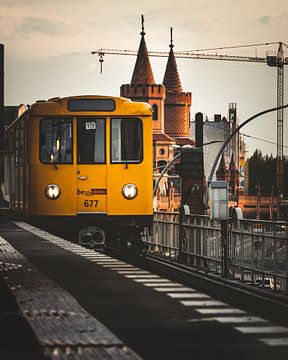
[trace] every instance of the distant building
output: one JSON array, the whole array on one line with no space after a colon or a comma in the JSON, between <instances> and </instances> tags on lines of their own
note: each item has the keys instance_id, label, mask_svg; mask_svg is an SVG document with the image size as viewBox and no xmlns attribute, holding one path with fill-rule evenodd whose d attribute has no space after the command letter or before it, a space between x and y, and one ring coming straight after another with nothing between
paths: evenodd
<instances>
[{"instance_id":1,"label":"distant building","mask_svg":"<svg viewBox=\"0 0 288 360\"><path fill-rule=\"evenodd\" d=\"M228 111L228 119L220 114L215 114L213 120L209 120L207 117L203 124L203 135L204 171L207 178L208 178L216 156L220 149L224 141L226 141L228 137L238 126L238 122L237 107L235 103L230 103ZM239 133L237 133L227 145L216 167L216 170L213 175L213 180L227 180L229 184L230 199L235 200L240 186L240 148ZM196 130L195 127L195 121L191 121L191 136L195 137Z\"/></svg>"},{"instance_id":2,"label":"distant building","mask_svg":"<svg viewBox=\"0 0 288 360\"><path fill-rule=\"evenodd\" d=\"M8 126L17 118L18 114L18 106L4 106L4 127L6 128Z\"/></svg>"},{"instance_id":3,"label":"distant building","mask_svg":"<svg viewBox=\"0 0 288 360\"><path fill-rule=\"evenodd\" d=\"M204 165L204 169L206 177L208 177L214 161L215 157L223 143L228 136L229 132L229 124L226 118L227 117L223 117L219 114L215 114L213 120L209 120L207 117L203 124L203 141ZM226 164L230 162L231 151L229 145L224 150ZM195 122L194 119L191 123L191 137L195 138L196 131L195 126ZM214 180L216 180L216 174L214 174Z\"/></svg>"}]
</instances>

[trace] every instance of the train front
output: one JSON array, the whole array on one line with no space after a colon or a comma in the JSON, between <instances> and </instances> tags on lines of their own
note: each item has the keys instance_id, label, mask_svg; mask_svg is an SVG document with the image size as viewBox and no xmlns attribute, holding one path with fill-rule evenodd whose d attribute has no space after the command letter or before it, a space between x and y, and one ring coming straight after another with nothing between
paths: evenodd
<instances>
[{"instance_id":1,"label":"train front","mask_svg":"<svg viewBox=\"0 0 288 360\"><path fill-rule=\"evenodd\" d=\"M152 122L150 105L143 103L138 103L122 98L83 96L52 100L33 105L30 110L28 151L29 157L29 216L35 219L61 223L61 226L70 226L78 229L80 243L93 247L112 247L124 251L130 248L141 248L141 238L144 229L151 225L153 213L152 206L152 188L153 184L152 167Z\"/></svg>"}]
</instances>

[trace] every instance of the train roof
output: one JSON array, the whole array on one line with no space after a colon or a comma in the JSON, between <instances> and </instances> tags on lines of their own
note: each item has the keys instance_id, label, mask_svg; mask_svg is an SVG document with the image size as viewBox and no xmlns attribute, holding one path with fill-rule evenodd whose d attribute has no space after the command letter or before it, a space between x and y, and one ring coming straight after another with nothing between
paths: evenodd
<instances>
[{"instance_id":1,"label":"train roof","mask_svg":"<svg viewBox=\"0 0 288 360\"><path fill-rule=\"evenodd\" d=\"M54 97L47 100L38 100L31 105L27 105L27 107L23 107L21 112L18 113L18 117L10 126L28 112L31 116L47 116L51 114L64 115L94 115L98 113L107 116L118 116L127 114L137 116L148 116L152 114L152 110L150 104L143 102L137 102L127 98L101 95L79 95L75 96L70 96L61 98L59 97ZM91 108L87 110L87 106Z\"/></svg>"},{"instance_id":2,"label":"train roof","mask_svg":"<svg viewBox=\"0 0 288 360\"><path fill-rule=\"evenodd\" d=\"M40 100L30 106L31 115L40 115L55 112L59 113L59 115L64 114L82 114L99 113L107 115L119 115L128 113L132 115L151 115L152 112L151 107L148 103L142 102L136 102L124 97L118 97L94 95L80 95L78 96L72 96L60 98L61 97L56 97L46 100Z\"/></svg>"}]
</instances>

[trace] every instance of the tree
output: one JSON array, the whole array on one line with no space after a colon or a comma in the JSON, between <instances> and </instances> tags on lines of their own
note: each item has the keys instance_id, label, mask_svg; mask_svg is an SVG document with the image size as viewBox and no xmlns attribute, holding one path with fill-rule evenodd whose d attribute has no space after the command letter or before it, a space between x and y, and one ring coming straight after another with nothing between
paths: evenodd
<instances>
[{"instance_id":1,"label":"tree","mask_svg":"<svg viewBox=\"0 0 288 360\"><path fill-rule=\"evenodd\" d=\"M276 176L277 170L277 163L276 158L273 158L272 153L269 157L268 155L263 156L261 150L256 149L253 155L248 159L249 173L249 195L257 195L257 186L260 185L261 193L264 196L270 196L273 188L276 195L277 193L277 180ZM288 161L284 159L284 197L288 197Z\"/></svg>"}]
</instances>

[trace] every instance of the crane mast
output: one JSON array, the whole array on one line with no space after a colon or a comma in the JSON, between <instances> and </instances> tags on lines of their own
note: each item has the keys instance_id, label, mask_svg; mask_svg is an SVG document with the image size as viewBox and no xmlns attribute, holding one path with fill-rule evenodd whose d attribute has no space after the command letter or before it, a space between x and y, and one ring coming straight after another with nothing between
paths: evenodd
<instances>
[{"instance_id":1,"label":"crane mast","mask_svg":"<svg viewBox=\"0 0 288 360\"><path fill-rule=\"evenodd\" d=\"M281 109L277 111L277 184L278 194L282 199L283 195L283 174L284 176L283 169L283 123L284 111L285 110ZM280 42L277 57L277 107L283 106L284 92L284 60L282 44Z\"/></svg>"},{"instance_id":2,"label":"crane mast","mask_svg":"<svg viewBox=\"0 0 288 360\"><path fill-rule=\"evenodd\" d=\"M283 43L279 42L278 52L268 53L266 57L236 56L230 55L210 54L188 51L174 52L175 58L190 59L194 59L228 61L266 63L268 66L277 67L277 107L283 106L284 92L284 65L288 65L288 58L284 58L283 47ZM283 109L278 109L277 112L277 180L278 198L283 199L283 130L283 123L284 113ZM98 54L99 58L101 74L102 70L103 58L105 54L133 56L137 56L138 52L134 50L106 49L99 49L90 53L93 55ZM154 57L169 57L169 52L149 51L147 55Z\"/></svg>"}]
</instances>

